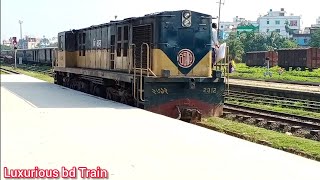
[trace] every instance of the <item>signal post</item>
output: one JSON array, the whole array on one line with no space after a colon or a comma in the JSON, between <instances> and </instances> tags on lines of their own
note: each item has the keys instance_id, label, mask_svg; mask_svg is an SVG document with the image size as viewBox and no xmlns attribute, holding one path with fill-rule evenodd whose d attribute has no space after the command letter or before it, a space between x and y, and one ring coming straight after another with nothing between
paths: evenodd
<instances>
[{"instance_id":1,"label":"signal post","mask_svg":"<svg viewBox=\"0 0 320 180\"><path fill-rule=\"evenodd\" d=\"M16 60L17 54L16 56L17 52L17 42L16 37L13 37L13 41L14 51L15 65L15 69L16 67Z\"/></svg>"}]
</instances>

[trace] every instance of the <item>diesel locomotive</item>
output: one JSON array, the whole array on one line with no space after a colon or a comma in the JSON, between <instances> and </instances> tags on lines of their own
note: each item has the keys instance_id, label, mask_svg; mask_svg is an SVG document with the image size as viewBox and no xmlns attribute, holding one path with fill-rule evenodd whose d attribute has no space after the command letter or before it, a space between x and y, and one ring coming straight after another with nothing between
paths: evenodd
<instances>
[{"instance_id":1,"label":"diesel locomotive","mask_svg":"<svg viewBox=\"0 0 320 180\"><path fill-rule=\"evenodd\" d=\"M200 120L201 117L220 116L223 111L225 83L221 72L213 68L211 41L212 33L212 17L206 14L188 10L181 10L177 11L168 11L114 21L108 23L75 30L66 31L58 33L58 45L56 62L54 64L54 83L60 85L115 101L144 109L156 113L189 122Z\"/></svg>"}]
</instances>

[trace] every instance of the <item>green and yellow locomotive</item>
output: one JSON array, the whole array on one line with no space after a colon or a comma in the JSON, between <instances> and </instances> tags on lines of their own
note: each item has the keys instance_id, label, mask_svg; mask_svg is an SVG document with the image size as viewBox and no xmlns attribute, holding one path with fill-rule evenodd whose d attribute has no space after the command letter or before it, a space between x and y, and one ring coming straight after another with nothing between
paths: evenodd
<instances>
[{"instance_id":1,"label":"green and yellow locomotive","mask_svg":"<svg viewBox=\"0 0 320 180\"><path fill-rule=\"evenodd\" d=\"M224 100L223 95L225 87L224 79L219 72L213 70L211 41L212 33L212 16L205 14L187 10L180 11L169 11L151 14L140 17L121 20L81 29L62 32L58 34L58 50L57 59L54 66L55 78L55 83L67 87L113 100L118 102L145 109L149 111L186 121L196 120L202 117L213 116L218 116L222 114Z\"/></svg>"}]
</instances>

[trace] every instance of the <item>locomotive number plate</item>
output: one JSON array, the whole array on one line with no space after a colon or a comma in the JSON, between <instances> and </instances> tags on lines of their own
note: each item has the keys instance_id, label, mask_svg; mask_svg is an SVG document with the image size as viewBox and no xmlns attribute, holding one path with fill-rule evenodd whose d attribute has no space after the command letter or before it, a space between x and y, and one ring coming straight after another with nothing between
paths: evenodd
<instances>
[{"instance_id":1,"label":"locomotive number plate","mask_svg":"<svg viewBox=\"0 0 320 180\"><path fill-rule=\"evenodd\" d=\"M212 94L216 93L216 88L203 88L203 93L208 94Z\"/></svg>"}]
</instances>

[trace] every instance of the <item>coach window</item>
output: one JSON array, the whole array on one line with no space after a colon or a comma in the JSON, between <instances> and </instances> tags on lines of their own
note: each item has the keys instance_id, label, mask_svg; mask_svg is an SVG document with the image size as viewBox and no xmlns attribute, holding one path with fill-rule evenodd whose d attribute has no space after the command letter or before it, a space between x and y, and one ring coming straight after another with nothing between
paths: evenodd
<instances>
[{"instance_id":1,"label":"coach window","mask_svg":"<svg viewBox=\"0 0 320 180\"><path fill-rule=\"evenodd\" d=\"M78 39L78 44L79 56L85 56L85 40L86 36L85 32L79 32Z\"/></svg>"},{"instance_id":2,"label":"coach window","mask_svg":"<svg viewBox=\"0 0 320 180\"><path fill-rule=\"evenodd\" d=\"M47 60L47 50L45 48L44 52L44 56L46 56L44 58L46 62Z\"/></svg>"},{"instance_id":3,"label":"coach window","mask_svg":"<svg viewBox=\"0 0 320 180\"><path fill-rule=\"evenodd\" d=\"M123 57L127 57L128 49L128 43L126 43L128 42L124 43L123 52Z\"/></svg>"},{"instance_id":4,"label":"coach window","mask_svg":"<svg viewBox=\"0 0 320 180\"><path fill-rule=\"evenodd\" d=\"M129 34L129 27L128 26L124 26L124 37L123 52L123 57L127 57L128 50L128 46Z\"/></svg>"},{"instance_id":5,"label":"coach window","mask_svg":"<svg viewBox=\"0 0 320 180\"><path fill-rule=\"evenodd\" d=\"M50 49L49 58L50 56L50 61L52 61L52 49Z\"/></svg>"},{"instance_id":6,"label":"coach window","mask_svg":"<svg viewBox=\"0 0 320 180\"><path fill-rule=\"evenodd\" d=\"M78 35L78 46L79 56L83 55L82 54L82 34L81 31Z\"/></svg>"},{"instance_id":7,"label":"coach window","mask_svg":"<svg viewBox=\"0 0 320 180\"><path fill-rule=\"evenodd\" d=\"M83 41L82 48L82 52L83 50L82 55L85 56L85 49L86 51L85 47L86 33L83 33L82 41L83 39L82 43Z\"/></svg>"},{"instance_id":8,"label":"coach window","mask_svg":"<svg viewBox=\"0 0 320 180\"><path fill-rule=\"evenodd\" d=\"M111 35L111 39L110 50L110 69L114 69L115 52L115 35Z\"/></svg>"},{"instance_id":9,"label":"coach window","mask_svg":"<svg viewBox=\"0 0 320 180\"><path fill-rule=\"evenodd\" d=\"M117 34L117 41L121 41L122 37L122 33L121 30L122 32L122 27L118 27Z\"/></svg>"},{"instance_id":10,"label":"coach window","mask_svg":"<svg viewBox=\"0 0 320 180\"><path fill-rule=\"evenodd\" d=\"M117 57L121 57L121 48L122 34L122 27L118 27L117 34Z\"/></svg>"},{"instance_id":11,"label":"coach window","mask_svg":"<svg viewBox=\"0 0 320 180\"><path fill-rule=\"evenodd\" d=\"M117 43L117 57L121 57L121 43Z\"/></svg>"},{"instance_id":12,"label":"coach window","mask_svg":"<svg viewBox=\"0 0 320 180\"><path fill-rule=\"evenodd\" d=\"M128 40L129 30L128 26L124 26L124 41Z\"/></svg>"},{"instance_id":13,"label":"coach window","mask_svg":"<svg viewBox=\"0 0 320 180\"><path fill-rule=\"evenodd\" d=\"M60 35L59 38L59 49L62 50L63 50L63 35Z\"/></svg>"}]
</instances>

